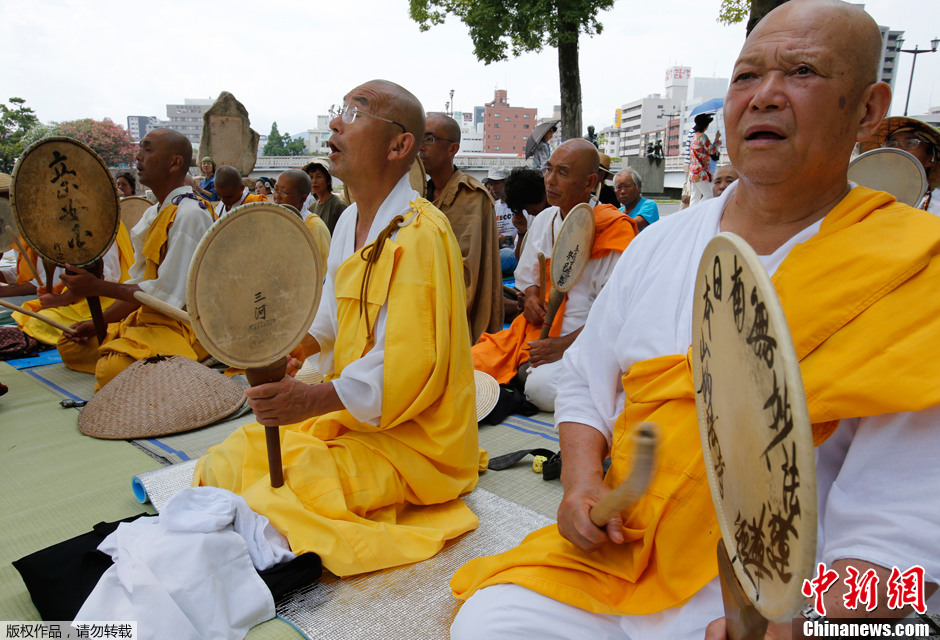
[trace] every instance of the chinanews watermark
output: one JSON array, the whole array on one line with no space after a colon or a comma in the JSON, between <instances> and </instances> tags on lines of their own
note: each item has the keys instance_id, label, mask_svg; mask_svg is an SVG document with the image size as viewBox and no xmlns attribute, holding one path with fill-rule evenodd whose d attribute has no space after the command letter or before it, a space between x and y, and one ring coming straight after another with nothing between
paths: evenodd
<instances>
[{"instance_id":1,"label":"chinanews watermark","mask_svg":"<svg viewBox=\"0 0 940 640\"><path fill-rule=\"evenodd\" d=\"M136 621L93 621L79 622L57 621L0 621L0 640L25 639L94 640L135 640L139 638Z\"/></svg>"},{"instance_id":2,"label":"chinanews watermark","mask_svg":"<svg viewBox=\"0 0 940 640\"><path fill-rule=\"evenodd\" d=\"M855 638L885 637L890 638L920 638L929 636L931 632L930 625L925 622L892 618L828 618L823 595L841 579L837 571L827 568L825 563L818 563L815 578L803 580L802 593L806 598L812 598L813 610L807 617L799 617L793 620L793 637L798 638L832 637ZM922 566L914 566L904 571L894 566L885 585L886 605L889 610L900 610L907 607L920 614L926 613L925 592L925 572ZM846 566L843 582L848 588L842 596L844 606L848 610L874 611L879 605L879 577L873 569L862 572L851 566Z\"/></svg>"}]
</instances>

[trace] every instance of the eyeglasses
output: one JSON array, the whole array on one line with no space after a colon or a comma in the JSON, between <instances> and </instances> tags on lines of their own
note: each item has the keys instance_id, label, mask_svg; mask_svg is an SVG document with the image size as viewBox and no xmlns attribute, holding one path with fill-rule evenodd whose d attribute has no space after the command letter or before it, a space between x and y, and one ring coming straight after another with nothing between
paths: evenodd
<instances>
[{"instance_id":1,"label":"eyeglasses","mask_svg":"<svg viewBox=\"0 0 940 640\"><path fill-rule=\"evenodd\" d=\"M886 140L882 146L888 148L899 148L910 151L917 149L922 144L928 144L916 137L907 137L893 140Z\"/></svg>"},{"instance_id":2,"label":"eyeglasses","mask_svg":"<svg viewBox=\"0 0 940 640\"><path fill-rule=\"evenodd\" d=\"M402 129L403 133L407 133L406 128L401 123L378 115L361 110L358 106L345 104L341 107L331 107L330 111L331 117L340 117L345 124L352 124L355 120L358 114L366 115L387 122L397 125Z\"/></svg>"},{"instance_id":3,"label":"eyeglasses","mask_svg":"<svg viewBox=\"0 0 940 640\"><path fill-rule=\"evenodd\" d=\"M273 195L284 198L288 198L296 195L295 193L291 192L280 191L275 189L273 192Z\"/></svg>"},{"instance_id":4,"label":"eyeglasses","mask_svg":"<svg viewBox=\"0 0 940 640\"><path fill-rule=\"evenodd\" d=\"M439 137L431 133L425 133L423 140L423 143L428 146L433 145L440 141L445 141L451 143L458 143L458 141L450 139Z\"/></svg>"}]
</instances>

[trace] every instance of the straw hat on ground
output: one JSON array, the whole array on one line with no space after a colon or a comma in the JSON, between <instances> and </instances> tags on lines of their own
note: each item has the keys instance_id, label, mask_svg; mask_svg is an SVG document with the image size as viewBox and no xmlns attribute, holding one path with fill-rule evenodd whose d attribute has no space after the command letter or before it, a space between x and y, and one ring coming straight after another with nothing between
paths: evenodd
<instances>
[{"instance_id":1,"label":"straw hat on ground","mask_svg":"<svg viewBox=\"0 0 940 640\"><path fill-rule=\"evenodd\" d=\"M214 423L231 415L245 403L244 390L238 383L201 364L181 356L157 356L139 360L123 371L97 393L88 403L79 416L78 425L84 435L105 439L124 439L147 438L184 432Z\"/></svg>"},{"instance_id":2,"label":"straw hat on ground","mask_svg":"<svg viewBox=\"0 0 940 640\"><path fill-rule=\"evenodd\" d=\"M495 378L488 374L482 371L474 370L474 376L476 391L476 409L477 421L479 422L491 412L497 404L499 397L499 385Z\"/></svg>"}]
</instances>

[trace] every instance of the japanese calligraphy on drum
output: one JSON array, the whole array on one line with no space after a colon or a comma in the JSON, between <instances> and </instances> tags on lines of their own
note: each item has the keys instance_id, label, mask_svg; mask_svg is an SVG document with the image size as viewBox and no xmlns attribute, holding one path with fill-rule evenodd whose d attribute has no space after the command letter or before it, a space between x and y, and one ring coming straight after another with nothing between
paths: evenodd
<instances>
[{"instance_id":1,"label":"japanese calligraphy on drum","mask_svg":"<svg viewBox=\"0 0 940 640\"><path fill-rule=\"evenodd\" d=\"M553 248L551 267L551 277L554 288L565 293L576 283L589 260L593 244L595 229L594 213L590 205L580 204L572 208L564 219Z\"/></svg>"},{"instance_id":2,"label":"japanese calligraphy on drum","mask_svg":"<svg viewBox=\"0 0 940 640\"><path fill-rule=\"evenodd\" d=\"M816 511L815 464L811 428L798 364L783 312L769 277L753 250L739 237L724 232L710 241L700 262L695 289L692 356L696 401L705 466L723 539L737 577L749 599L763 616L774 621L790 620L803 604L800 589L803 578L812 575L816 546Z\"/></svg>"},{"instance_id":3,"label":"japanese calligraphy on drum","mask_svg":"<svg viewBox=\"0 0 940 640\"><path fill-rule=\"evenodd\" d=\"M298 215L285 207L267 203L253 203L237 208L214 224L206 233L196 250L188 275L187 290L187 307L194 331L202 344L212 355L229 365L242 368L262 367L274 363L297 346L308 331L318 307L324 274L319 272L317 253L313 237Z\"/></svg>"},{"instance_id":4,"label":"japanese calligraphy on drum","mask_svg":"<svg viewBox=\"0 0 940 640\"><path fill-rule=\"evenodd\" d=\"M119 201L111 174L99 156L82 142L66 137L54 137L41 140L28 148L18 162L13 173L11 199L15 218L23 238L42 257L57 264L87 265L98 259L110 248L118 231Z\"/></svg>"}]
</instances>

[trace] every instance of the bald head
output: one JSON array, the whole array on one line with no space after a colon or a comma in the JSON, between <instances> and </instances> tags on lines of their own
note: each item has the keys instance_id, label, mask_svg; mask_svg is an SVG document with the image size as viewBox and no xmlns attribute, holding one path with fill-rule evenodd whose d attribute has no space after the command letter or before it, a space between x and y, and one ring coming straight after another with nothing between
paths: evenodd
<instances>
[{"instance_id":1,"label":"bald head","mask_svg":"<svg viewBox=\"0 0 940 640\"><path fill-rule=\"evenodd\" d=\"M411 92L397 84L386 80L377 79L366 83L359 88L371 88L375 93L375 97L370 102L377 113L381 113L385 117L401 124L407 133L413 134L415 142L407 163L408 168L414 160L425 132L425 117L423 107L420 102ZM390 125L395 129L400 130L396 125Z\"/></svg>"},{"instance_id":2,"label":"bald head","mask_svg":"<svg viewBox=\"0 0 940 640\"><path fill-rule=\"evenodd\" d=\"M456 120L448 116L437 115L427 117L426 124L426 129L430 130L432 126L447 139L454 142L459 143L461 139L461 132L460 127Z\"/></svg>"},{"instance_id":3,"label":"bald head","mask_svg":"<svg viewBox=\"0 0 940 640\"><path fill-rule=\"evenodd\" d=\"M238 188L240 193L242 185L241 176L238 170L229 165L221 165L216 169L215 176L215 182L216 188Z\"/></svg>"},{"instance_id":4,"label":"bald head","mask_svg":"<svg viewBox=\"0 0 940 640\"><path fill-rule=\"evenodd\" d=\"M150 133L155 133L160 139L170 155L180 156L182 160L182 172L187 172L192 163L193 155L193 151L192 144L186 136L172 129L163 128L154 130Z\"/></svg>"},{"instance_id":5,"label":"bald head","mask_svg":"<svg viewBox=\"0 0 940 640\"><path fill-rule=\"evenodd\" d=\"M275 185L274 200L275 204L284 204L292 206L299 211L303 211L303 206L310 193L311 183L309 175L305 172L299 169L290 169L280 174Z\"/></svg>"},{"instance_id":6,"label":"bald head","mask_svg":"<svg viewBox=\"0 0 940 640\"><path fill-rule=\"evenodd\" d=\"M565 215L576 204L588 202L598 179L599 155L593 144L581 138L575 138L562 143L553 153L548 161L545 176L546 194L549 204L558 206Z\"/></svg>"},{"instance_id":7,"label":"bald head","mask_svg":"<svg viewBox=\"0 0 940 640\"><path fill-rule=\"evenodd\" d=\"M745 44L753 39L764 37L786 24L790 29L804 31L804 38L809 39L814 36L838 50L838 57L845 67L845 71L852 75L856 91L860 94L866 87L878 81L881 61L881 52L883 43L880 29L872 17L860 7L838 0L789 0L768 13L758 24L748 38Z\"/></svg>"}]
</instances>

